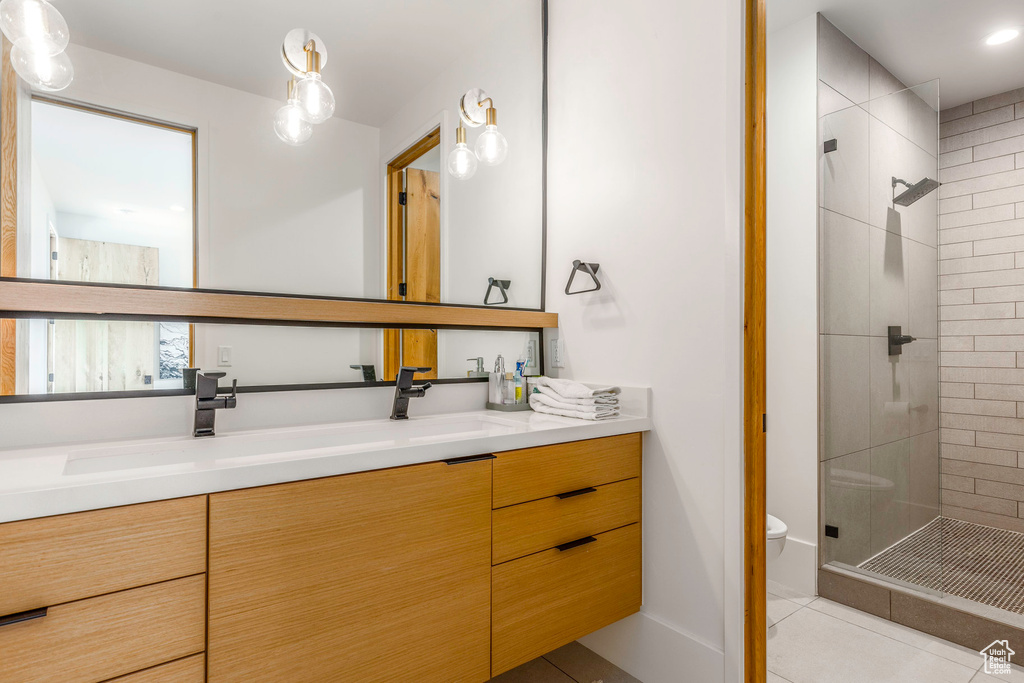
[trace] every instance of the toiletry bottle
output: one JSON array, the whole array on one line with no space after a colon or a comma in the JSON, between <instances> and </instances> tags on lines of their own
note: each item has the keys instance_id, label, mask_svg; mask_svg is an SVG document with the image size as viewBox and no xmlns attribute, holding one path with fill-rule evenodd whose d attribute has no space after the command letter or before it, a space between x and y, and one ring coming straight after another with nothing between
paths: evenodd
<instances>
[{"instance_id":1,"label":"toiletry bottle","mask_svg":"<svg viewBox=\"0 0 1024 683\"><path fill-rule=\"evenodd\" d=\"M525 402L526 397L524 392L525 388L525 380L524 376L526 364L526 360L522 357L516 362L515 383L515 401L517 404Z\"/></svg>"},{"instance_id":2,"label":"toiletry bottle","mask_svg":"<svg viewBox=\"0 0 1024 683\"><path fill-rule=\"evenodd\" d=\"M494 369L489 378L489 399L492 404L503 404L505 401L505 369L503 357L499 354L495 360Z\"/></svg>"},{"instance_id":3,"label":"toiletry bottle","mask_svg":"<svg viewBox=\"0 0 1024 683\"><path fill-rule=\"evenodd\" d=\"M504 403L510 405L516 403L516 389L514 377L514 373L508 372L505 376L505 394Z\"/></svg>"}]
</instances>

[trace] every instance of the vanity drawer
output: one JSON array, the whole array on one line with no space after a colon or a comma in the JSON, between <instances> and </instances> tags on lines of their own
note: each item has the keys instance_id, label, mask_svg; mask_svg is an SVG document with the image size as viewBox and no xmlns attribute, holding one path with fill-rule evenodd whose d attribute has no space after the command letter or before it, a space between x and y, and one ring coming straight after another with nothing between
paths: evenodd
<instances>
[{"instance_id":1,"label":"vanity drawer","mask_svg":"<svg viewBox=\"0 0 1024 683\"><path fill-rule=\"evenodd\" d=\"M493 468L493 507L498 508L640 476L641 434L628 434L618 436L498 453Z\"/></svg>"},{"instance_id":2,"label":"vanity drawer","mask_svg":"<svg viewBox=\"0 0 1024 683\"><path fill-rule=\"evenodd\" d=\"M0 626L0 651L3 683L95 683L201 652L205 646L205 574L82 600L52 607L41 618Z\"/></svg>"},{"instance_id":3,"label":"vanity drawer","mask_svg":"<svg viewBox=\"0 0 1024 683\"><path fill-rule=\"evenodd\" d=\"M206 572L206 496L200 496L0 524L0 575L4 581L0 593L0 616L59 604L199 573Z\"/></svg>"},{"instance_id":4,"label":"vanity drawer","mask_svg":"<svg viewBox=\"0 0 1024 683\"><path fill-rule=\"evenodd\" d=\"M109 683L205 683L205 654L199 654L114 679L110 679Z\"/></svg>"},{"instance_id":5,"label":"vanity drawer","mask_svg":"<svg viewBox=\"0 0 1024 683\"><path fill-rule=\"evenodd\" d=\"M584 537L597 534L638 522L641 514L640 480L636 478L581 490L578 494L563 498L555 496L492 511L492 564L498 564Z\"/></svg>"},{"instance_id":6,"label":"vanity drawer","mask_svg":"<svg viewBox=\"0 0 1024 683\"><path fill-rule=\"evenodd\" d=\"M552 549L492 567L492 677L497 675L638 611L642 602L641 579L641 533L639 523L594 536L592 542L565 550Z\"/></svg>"}]
</instances>

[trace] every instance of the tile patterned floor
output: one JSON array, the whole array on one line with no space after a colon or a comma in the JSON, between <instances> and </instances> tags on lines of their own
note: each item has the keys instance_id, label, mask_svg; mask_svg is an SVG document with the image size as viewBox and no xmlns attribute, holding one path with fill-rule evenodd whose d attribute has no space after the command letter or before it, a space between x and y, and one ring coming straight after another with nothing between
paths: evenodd
<instances>
[{"instance_id":1,"label":"tile patterned floor","mask_svg":"<svg viewBox=\"0 0 1024 683\"><path fill-rule=\"evenodd\" d=\"M983 663L980 653L825 599L793 593L769 581L768 683L997 683L1024 683L1024 670L1015 666L1011 676L987 676L981 671Z\"/></svg>"},{"instance_id":2,"label":"tile patterned floor","mask_svg":"<svg viewBox=\"0 0 1024 683\"><path fill-rule=\"evenodd\" d=\"M546 655L491 679L490 683L642 683L637 679L631 676L579 643L573 642Z\"/></svg>"},{"instance_id":3,"label":"tile patterned floor","mask_svg":"<svg viewBox=\"0 0 1024 683\"><path fill-rule=\"evenodd\" d=\"M949 518L940 517L905 539L862 564L861 568L896 579L1024 615L1024 534L979 525Z\"/></svg>"}]
</instances>

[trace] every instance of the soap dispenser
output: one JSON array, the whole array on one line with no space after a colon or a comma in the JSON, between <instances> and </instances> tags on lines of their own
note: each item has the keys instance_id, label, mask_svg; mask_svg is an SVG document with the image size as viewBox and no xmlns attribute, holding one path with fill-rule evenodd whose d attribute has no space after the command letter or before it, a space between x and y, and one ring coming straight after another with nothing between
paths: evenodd
<instances>
[{"instance_id":1,"label":"soap dispenser","mask_svg":"<svg viewBox=\"0 0 1024 683\"><path fill-rule=\"evenodd\" d=\"M476 369L474 370L467 371L467 377L472 378L485 378L490 375L484 370L484 357L478 357L476 358L470 358L466 361L476 361Z\"/></svg>"}]
</instances>

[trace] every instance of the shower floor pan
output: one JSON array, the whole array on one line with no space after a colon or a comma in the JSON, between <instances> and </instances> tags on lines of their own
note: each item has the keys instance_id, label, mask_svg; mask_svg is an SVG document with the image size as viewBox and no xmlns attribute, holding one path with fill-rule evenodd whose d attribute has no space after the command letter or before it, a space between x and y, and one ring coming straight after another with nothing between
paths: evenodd
<instances>
[{"instance_id":1,"label":"shower floor pan","mask_svg":"<svg viewBox=\"0 0 1024 683\"><path fill-rule=\"evenodd\" d=\"M943 517L939 517L906 538L860 565L862 569L900 581L920 586L1024 615L1024 534Z\"/></svg>"}]
</instances>

